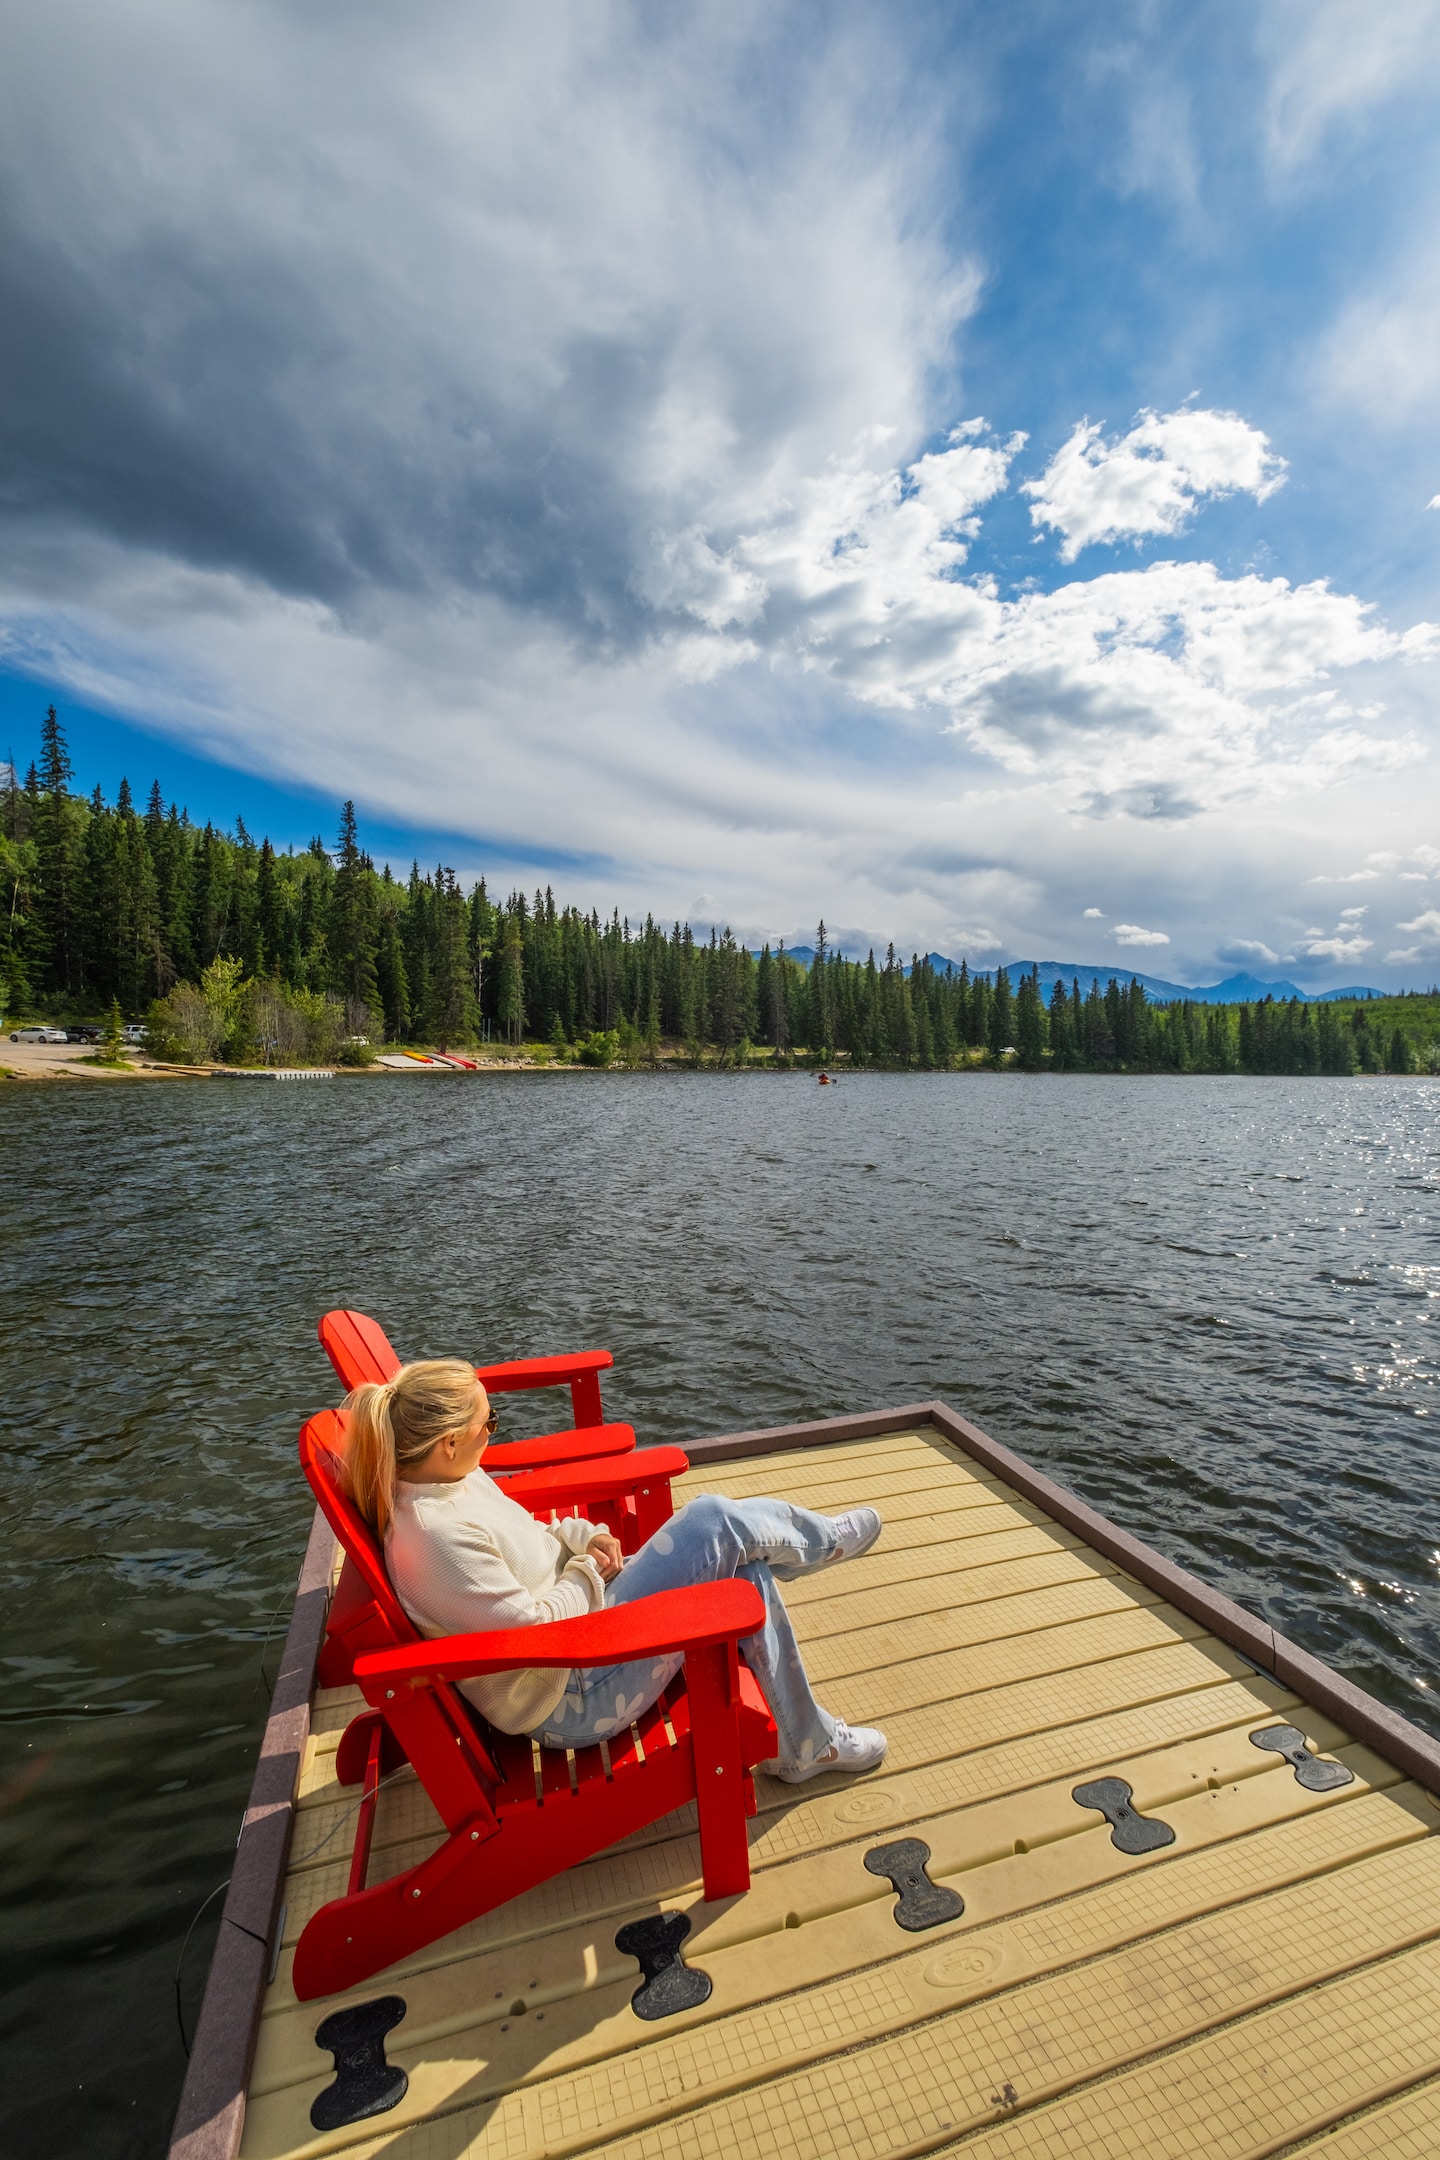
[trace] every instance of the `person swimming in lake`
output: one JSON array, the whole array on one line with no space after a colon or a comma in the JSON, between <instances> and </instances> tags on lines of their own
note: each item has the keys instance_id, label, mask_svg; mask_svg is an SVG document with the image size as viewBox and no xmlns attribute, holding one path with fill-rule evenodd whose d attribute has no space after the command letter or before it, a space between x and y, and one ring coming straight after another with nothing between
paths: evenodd
<instances>
[{"instance_id":1,"label":"person swimming in lake","mask_svg":"<svg viewBox=\"0 0 1440 2160\"><path fill-rule=\"evenodd\" d=\"M738 1576L755 1584L765 1601L765 1623L738 1647L762 1689L777 1728L779 1753L759 1768L797 1785L827 1770L861 1773L882 1761L888 1742L878 1729L851 1726L817 1704L778 1584L857 1557L874 1546L883 1524L876 1510L862 1507L832 1518L779 1499L702 1495L690 1501L628 1559L607 1527L576 1517L541 1525L481 1468L498 1420L473 1369L458 1359L407 1364L388 1383L365 1383L347 1396L346 1477L352 1499L383 1546L389 1575L403 1608L424 1637L537 1625L623 1604L660 1592ZM553 1748L581 1747L622 1730L658 1700L684 1663L678 1652L600 1667L522 1669L463 1681L462 1689L490 1724Z\"/></svg>"}]
</instances>

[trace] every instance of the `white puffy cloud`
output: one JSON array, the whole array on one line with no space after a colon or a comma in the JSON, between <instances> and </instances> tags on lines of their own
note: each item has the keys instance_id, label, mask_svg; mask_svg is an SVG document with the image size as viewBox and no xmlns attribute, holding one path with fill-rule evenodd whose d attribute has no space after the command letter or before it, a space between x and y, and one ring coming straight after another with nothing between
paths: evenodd
<instances>
[{"instance_id":1,"label":"white puffy cloud","mask_svg":"<svg viewBox=\"0 0 1440 2160\"><path fill-rule=\"evenodd\" d=\"M1270 452L1267 436L1234 413L1187 406L1163 416L1147 409L1125 437L1106 443L1101 426L1082 420L1040 478L1023 483L1021 491L1032 498L1031 522L1062 534L1061 561L1073 562L1084 547L1097 542L1170 536L1184 529L1200 500L1246 490L1262 502L1284 483L1284 460Z\"/></svg>"},{"instance_id":2,"label":"white puffy cloud","mask_svg":"<svg viewBox=\"0 0 1440 2160\"><path fill-rule=\"evenodd\" d=\"M700 533L686 534L684 564L695 566L695 587L687 584L680 561L670 543L659 543L672 572L664 583L664 605L717 630L733 626L752 632L766 647L787 646L800 660L823 654L827 669L863 685L875 681L899 703L910 695L914 662L946 629L959 634L980 620L975 588L957 581L978 526L977 511L1004 488L1010 462L1024 439L1014 435L1003 445L984 442L985 422L976 419L953 428L943 449L924 455L903 470L874 462L889 430L878 430L819 476L794 483L769 507L766 517L721 556ZM719 588L734 596L728 614L713 596ZM877 668L877 658L893 649L898 665Z\"/></svg>"},{"instance_id":3,"label":"white puffy cloud","mask_svg":"<svg viewBox=\"0 0 1440 2160\"><path fill-rule=\"evenodd\" d=\"M1005 599L990 580L963 576L980 511L1003 490L1021 439L989 440L980 420L954 429L943 447L904 467L877 465L874 435L813 481L790 487L726 548L711 535L686 535L693 590L676 574L677 552L666 555L666 605L694 625L673 635L676 661L705 677L757 657L828 677L856 700L903 716L936 713L963 742L1017 776L1044 776L1092 814L1172 819L1256 796L1326 786L1353 770L1395 770L1421 753L1414 737L1374 732L1378 708L1355 705L1328 684L1335 672L1385 660L1425 658L1435 638L1426 624L1399 637L1374 621L1369 606L1318 581L1293 587L1284 578L1224 577L1212 563L1158 563Z\"/></svg>"},{"instance_id":4,"label":"white puffy cloud","mask_svg":"<svg viewBox=\"0 0 1440 2160\"><path fill-rule=\"evenodd\" d=\"M1336 935L1329 937L1317 937L1302 948L1311 958L1332 960L1337 962L1356 960L1373 948L1373 941L1359 936L1347 937Z\"/></svg>"},{"instance_id":5,"label":"white puffy cloud","mask_svg":"<svg viewBox=\"0 0 1440 2160\"><path fill-rule=\"evenodd\" d=\"M1363 954L1373 949L1374 941L1360 934L1360 925L1368 910L1368 905L1352 905L1340 911L1334 929L1328 933L1319 926L1308 926L1297 943L1297 951L1312 959L1342 962L1358 960Z\"/></svg>"},{"instance_id":6,"label":"white puffy cloud","mask_svg":"<svg viewBox=\"0 0 1440 2160\"><path fill-rule=\"evenodd\" d=\"M1367 859L1369 867L1341 875L1314 875L1307 882L1311 884L1349 884L1380 881L1383 876L1393 876L1404 882L1427 882L1440 868L1440 849L1428 844L1422 844L1402 853L1392 850L1370 851ZM1418 868L1408 869L1400 867L1402 863L1419 864Z\"/></svg>"},{"instance_id":7,"label":"white puffy cloud","mask_svg":"<svg viewBox=\"0 0 1440 2160\"><path fill-rule=\"evenodd\" d=\"M1414 936L1417 942L1404 956L1409 958L1440 953L1440 909L1427 909L1411 920L1400 922L1397 928Z\"/></svg>"},{"instance_id":8,"label":"white puffy cloud","mask_svg":"<svg viewBox=\"0 0 1440 2160\"><path fill-rule=\"evenodd\" d=\"M1087 907L1084 911L1084 917L1087 919L1103 919L1103 911L1095 907Z\"/></svg>"},{"instance_id":9,"label":"white puffy cloud","mask_svg":"<svg viewBox=\"0 0 1440 2160\"><path fill-rule=\"evenodd\" d=\"M1140 947L1169 945L1170 941L1168 934L1132 924L1117 924L1112 934L1120 945Z\"/></svg>"},{"instance_id":10,"label":"white puffy cloud","mask_svg":"<svg viewBox=\"0 0 1440 2160\"><path fill-rule=\"evenodd\" d=\"M1220 946L1217 951L1217 958L1223 963L1240 965L1277 963L1280 955L1262 940L1236 939Z\"/></svg>"}]
</instances>

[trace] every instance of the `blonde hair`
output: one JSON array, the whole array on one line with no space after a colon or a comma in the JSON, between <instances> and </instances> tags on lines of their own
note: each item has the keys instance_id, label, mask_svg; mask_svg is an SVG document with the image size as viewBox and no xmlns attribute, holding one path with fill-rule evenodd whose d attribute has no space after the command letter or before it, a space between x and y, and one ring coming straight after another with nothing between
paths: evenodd
<instances>
[{"instance_id":1,"label":"blonde hair","mask_svg":"<svg viewBox=\"0 0 1440 2160\"><path fill-rule=\"evenodd\" d=\"M436 1444L451 1434L464 1431L475 1417L482 1390L473 1367L458 1359L435 1359L406 1364L386 1383L364 1383L352 1390L342 1405L347 1415L345 1479L355 1506L381 1540L394 1513L396 1477L425 1458Z\"/></svg>"}]
</instances>

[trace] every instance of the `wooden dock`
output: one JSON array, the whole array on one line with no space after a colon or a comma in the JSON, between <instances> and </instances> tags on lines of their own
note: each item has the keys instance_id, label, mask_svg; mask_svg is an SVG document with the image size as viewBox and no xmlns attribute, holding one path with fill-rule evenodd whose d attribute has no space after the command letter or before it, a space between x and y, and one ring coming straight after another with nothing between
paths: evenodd
<instances>
[{"instance_id":1,"label":"wooden dock","mask_svg":"<svg viewBox=\"0 0 1440 2160\"><path fill-rule=\"evenodd\" d=\"M1440 2153L1440 1746L1166 1562L937 1404L697 1445L676 1502L700 1490L781 1494L829 1512L872 1503L886 1529L862 1560L785 1586L817 1694L849 1721L882 1724L892 1744L878 1772L795 1787L758 1777L750 1893L712 1906L702 1902L693 1824L683 1812L490 1914L346 1996L298 2004L289 1983L293 1943L310 1912L344 1887L356 1793L334 1782L334 1749L359 1692L309 1690L333 1554L325 1531L314 1536L172 2150L176 2160L289 2160L326 2153L404 2160L540 2160L592 2153L631 2160L880 2160L951 2151L970 2160L1230 2160L1314 2150L1333 2160ZM409 2087L388 2113L318 2133L310 2110L336 2073L315 2029L335 2009L385 1996L404 2002L385 2049ZM614 1942L627 1921L671 1910L689 1916L684 1960L712 1981L708 2001L651 2023L632 2010L640 1969ZM441 1827L407 1768L381 1791L370 1879L408 1865L440 1841ZM964 1908L912 1932L892 1878L865 1863L907 1839L929 1849L919 1883L958 1893Z\"/></svg>"}]
</instances>

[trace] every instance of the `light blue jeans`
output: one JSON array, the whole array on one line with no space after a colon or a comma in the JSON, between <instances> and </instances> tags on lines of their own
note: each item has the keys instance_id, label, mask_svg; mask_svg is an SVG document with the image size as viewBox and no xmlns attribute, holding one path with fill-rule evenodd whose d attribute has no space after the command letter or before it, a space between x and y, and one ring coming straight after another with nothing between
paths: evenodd
<instances>
[{"instance_id":1,"label":"light blue jeans","mask_svg":"<svg viewBox=\"0 0 1440 2160\"><path fill-rule=\"evenodd\" d=\"M763 1627L739 1642L740 1655L755 1675L773 1715L778 1731L778 1761L788 1767L808 1763L832 1744L836 1720L815 1701L777 1582L830 1565L840 1556L835 1524L825 1516L780 1500L702 1495L689 1502L632 1557L606 1589L606 1607L619 1606L661 1591L737 1577L753 1582L766 1602ZM563 1698L531 1736L547 1747L580 1747L624 1729L659 1698L681 1667L682 1655L677 1652L627 1663L571 1670Z\"/></svg>"}]
</instances>

